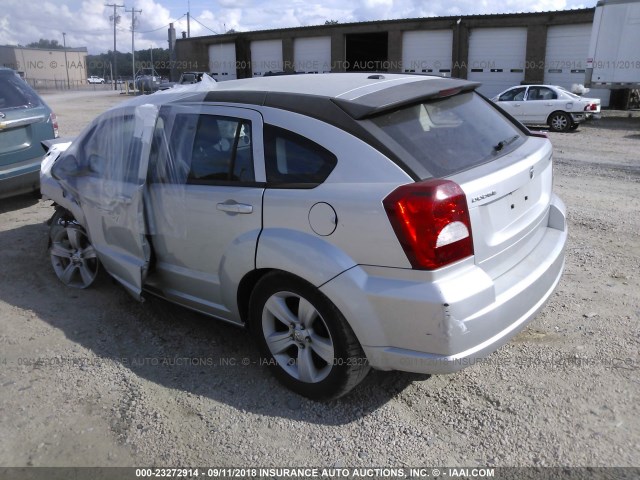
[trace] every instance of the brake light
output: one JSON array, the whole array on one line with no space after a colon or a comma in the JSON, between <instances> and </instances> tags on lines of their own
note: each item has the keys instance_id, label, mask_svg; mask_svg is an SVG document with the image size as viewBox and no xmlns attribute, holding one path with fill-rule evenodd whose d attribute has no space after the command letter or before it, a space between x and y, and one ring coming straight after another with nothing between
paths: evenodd
<instances>
[{"instance_id":1,"label":"brake light","mask_svg":"<svg viewBox=\"0 0 640 480\"><path fill-rule=\"evenodd\" d=\"M54 138L58 138L59 137L59 133L57 119L56 115L54 113L50 113L50 120L53 128L54 134Z\"/></svg>"},{"instance_id":2,"label":"brake light","mask_svg":"<svg viewBox=\"0 0 640 480\"><path fill-rule=\"evenodd\" d=\"M460 186L450 180L431 179L424 181L400 186L383 200L383 204L396 235L414 269L433 270L473 255L473 246L471 226L466 197Z\"/></svg>"},{"instance_id":3,"label":"brake light","mask_svg":"<svg viewBox=\"0 0 640 480\"><path fill-rule=\"evenodd\" d=\"M597 109L597 104L593 103L591 103L586 106L585 105L584 111L596 111Z\"/></svg>"}]
</instances>

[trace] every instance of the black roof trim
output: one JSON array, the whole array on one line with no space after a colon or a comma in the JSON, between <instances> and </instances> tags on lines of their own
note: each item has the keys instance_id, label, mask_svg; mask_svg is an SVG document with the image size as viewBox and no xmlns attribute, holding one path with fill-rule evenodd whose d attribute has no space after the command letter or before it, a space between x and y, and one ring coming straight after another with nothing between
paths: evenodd
<instances>
[{"instance_id":1,"label":"black roof trim","mask_svg":"<svg viewBox=\"0 0 640 480\"><path fill-rule=\"evenodd\" d=\"M268 92L264 91L238 90L215 90L215 89L208 92L203 101L208 102L243 103L257 105L264 105L265 100Z\"/></svg>"},{"instance_id":2,"label":"black roof trim","mask_svg":"<svg viewBox=\"0 0 640 480\"><path fill-rule=\"evenodd\" d=\"M338 97L332 100L352 117L358 120L364 119L392 109L417 103L422 101L439 97L447 97L465 91L476 89L480 84L458 79L440 78L436 81L420 81L402 84L374 92L352 100L344 100Z\"/></svg>"}]
</instances>

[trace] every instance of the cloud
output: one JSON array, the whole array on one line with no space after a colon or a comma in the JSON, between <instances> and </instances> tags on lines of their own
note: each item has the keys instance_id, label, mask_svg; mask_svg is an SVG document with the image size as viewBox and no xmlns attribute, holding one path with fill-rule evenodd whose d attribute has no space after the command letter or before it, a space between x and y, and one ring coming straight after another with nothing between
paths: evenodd
<instances>
[{"instance_id":1,"label":"cloud","mask_svg":"<svg viewBox=\"0 0 640 480\"><path fill-rule=\"evenodd\" d=\"M308 1L302 0L191 0L191 36L210 35L227 30L246 31L317 25L321 25L327 20L337 20L341 23L404 18L539 11L592 7L597 0L503 0L499 2L484 0L359 0L348 2L341 0ZM90 53L100 53L113 49L113 25L109 19L114 9L104 6L104 0L66 0L56 2L49 0L40 3L37 8L24 8L24 0L2 0L3 4L0 13L0 44L27 44L43 38L62 41L62 32L66 32L67 45L78 47L86 46ZM167 30L169 22L174 22L178 38L187 28L185 0L135 0L126 4L129 10L133 4L137 10L142 10L136 29L135 48L167 47ZM122 9L117 9L121 22L116 26L118 51L131 52L131 16Z\"/></svg>"}]
</instances>

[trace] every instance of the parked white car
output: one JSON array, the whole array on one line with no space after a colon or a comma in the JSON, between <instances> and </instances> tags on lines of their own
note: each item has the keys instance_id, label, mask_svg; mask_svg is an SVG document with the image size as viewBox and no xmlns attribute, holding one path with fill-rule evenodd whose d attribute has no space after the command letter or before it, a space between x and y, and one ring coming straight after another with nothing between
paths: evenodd
<instances>
[{"instance_id":1,"label":"parked white car","mask_svg":"<svg viewBox=\"0 0 640 480\"><path fill-rule=\"evenodd\" d=\"M97 76L90 76L87 81L88 81L89 84L103 84L105 83L105 79Z\"/></svg>"},{"instance_id":2,"label":"parked white car","mask_svg":"<svg viewBox=\"0 0 640 480\"><path fill-rule=\"evenodd\" d=\"M552 131L563 132L576 129L583 122L599 115L601 110L600 98L586 98L575 94L559 86L542 85L514 86L491 99L515 118L526 125L548 125Z\"/></svg>"}]
</instances>

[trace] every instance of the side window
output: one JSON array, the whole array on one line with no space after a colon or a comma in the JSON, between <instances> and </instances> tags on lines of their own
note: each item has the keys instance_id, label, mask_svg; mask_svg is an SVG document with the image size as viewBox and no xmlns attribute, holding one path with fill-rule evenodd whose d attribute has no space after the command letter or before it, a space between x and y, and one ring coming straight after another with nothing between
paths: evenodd
<instances>
[{"instance_id":1,"label":"side window","mask_svg":"<svg viewBox=\"0 0 640 480\"><path fill-rule=\"evenodd\" d=\"M265 163L267 182L271 184L299 184L314 186L323 182L333 170L338 162L336 156L318 144L302 136L282 128L266 124L264 128L265 156Z\"/></svg>"},{"instance_id":2,"label":"side window","mask_svg":"<svg viewBox=\"0 0 640 480\"><path fill-rule=\"evenodd\" d=\"M499 101L522 101L524 98L526 87L521 87L519 88L515 88L508 91L503 94L499 97Z\"/></svg>"},{"instance_id":3,"label":"side window","mask_svg":"<svg viewBox=\"0 0 640 480\"><path fill-rule=\"evenodd\" d=\"M529 87L528 100L552 100L557 99L556 93L552 90L548 88L544 87Z\"/></svg>"},{"instance_id":4,"label":"side window","mask_svg":"<svg viewBox=\"0 0 640 480\"><path fill-rule=\"evenodd\" d=\"M152 166L152 181L166 183L178 183L203 184L223 182L251 182L255 181L251 137L251 124L248 120L205 114L179 113L173 119L160 117L156 126L150 162Z\"/></svg>"},{"instance_id":5,"label":"side window","mask_svg":"<svg viewBox=\"0 0 640 480\"><path fill-rule=\"evenodd\" d=\"M211 180L249 182L254 181L253 162L251 144L251 126L250 122L238 119L203 114L198 116L192 148L191 161L188 179L191 184Z\"/></svg>"}]
</instances>

